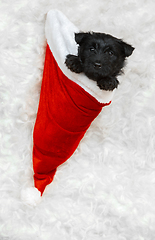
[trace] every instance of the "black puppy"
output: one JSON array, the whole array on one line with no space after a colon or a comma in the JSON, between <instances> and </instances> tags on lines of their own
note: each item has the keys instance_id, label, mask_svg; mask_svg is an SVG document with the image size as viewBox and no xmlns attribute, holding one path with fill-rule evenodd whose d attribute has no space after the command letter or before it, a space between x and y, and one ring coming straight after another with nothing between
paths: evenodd
<instances>
[{"instance_id":1,"label":"black puppy","mask_svg":"<svg viewBox=\"0 0 155 240\"><path fill-rule=\"evenodd\" d=\"M120 39L118 39L108 34L91 32L85 33L81 32L75 34L75 40L79 46L78 49L78 56L72 55L70 54L66 56L65 64L72 72L79 73L83 72L87 77L97 82L100 89L112 91L114 89L118 86L119 82L116 77L122 73L122 69L124 66L126 57L129 57L132 53L134 49L132 46L124 42Z\"/></svg>"}]
</instances>

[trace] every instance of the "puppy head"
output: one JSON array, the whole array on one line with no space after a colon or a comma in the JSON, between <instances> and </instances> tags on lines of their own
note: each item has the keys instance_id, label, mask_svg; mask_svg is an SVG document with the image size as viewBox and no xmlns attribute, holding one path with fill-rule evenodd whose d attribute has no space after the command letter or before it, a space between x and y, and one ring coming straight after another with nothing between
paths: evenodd
<instances>
[{"instance_id":1,"label":"puppy head","mask_svg":"<svg viewBox=\"0 0 155 240\"><path fill-rule=\"evenodd\" d=\"M103 78L108 77L115 77L122 72L122 68L124 67L125 59L131 55L134 49L132 46L126 43L121 40L114 37L110 35L102 33L93 33L95 32L89 33L91 32L85 33L81 32L75 34L75 40L79 46L78 51L78 55L82 63L83 67L83 71L87 77L88 77L93 80L98 81L99 81Z\"/></svg>"}]
</instances>

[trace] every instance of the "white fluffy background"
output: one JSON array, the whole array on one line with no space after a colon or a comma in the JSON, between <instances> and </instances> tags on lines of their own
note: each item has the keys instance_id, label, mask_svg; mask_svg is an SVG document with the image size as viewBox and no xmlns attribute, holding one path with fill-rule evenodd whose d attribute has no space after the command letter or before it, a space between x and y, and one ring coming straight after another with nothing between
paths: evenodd
<instances>
[{"instance_id":1,"label":"white fluffy background","mask_svg":"<svg viewBox=\"0 0 155 240\"><path fill-rule=\"evenodd\" d=\"M0 5L0 240L112 240L155 240L155 13L155 0L73 0L1 0ZM32 151L32 133L37 111L42 75L46 42L45 41L44 28L46 13L51 9L60 9L79 29L86 31L89 30L106 32L123 39L133 45L136 49L133 54L128 60L124 75L119 77L121 83L110 106L106 107L93 123L74 155L63 165L59 168L52 184L48 186L39 204L35 208L26 204L21 200L21 191L33 185L33 175L31 155Z\"/></svg>"}]
</instances>

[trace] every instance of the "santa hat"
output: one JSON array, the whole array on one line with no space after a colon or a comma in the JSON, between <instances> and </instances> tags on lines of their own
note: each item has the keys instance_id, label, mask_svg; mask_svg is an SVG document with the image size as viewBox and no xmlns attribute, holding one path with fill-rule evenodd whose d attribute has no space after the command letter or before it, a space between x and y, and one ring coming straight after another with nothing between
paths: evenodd
<instances>
[{"instance_id":1,"label":"santa hat","mask_svg":"<svg viewBox=\"0 0 155 240\"><path fill-rule=\"evenodd\" d=\"M71 54L77 55L77 51L78 47L74 38L79 31L59 10L51 10L47 15L45 28L45 32L47 43L44 67L43 77L38 110L33 136L33 157L34 183L35 187L39 190L42 195L46 186L52 182L58 166L65 162L73 154L91 123L98 115L101 111L103 107L110 104L113 95L113 91L108 91L100 90L94 81L90 80L83 74L77 74L70 71L64 63L65 61L66 55Z\"/></svg>"}]
</instances>

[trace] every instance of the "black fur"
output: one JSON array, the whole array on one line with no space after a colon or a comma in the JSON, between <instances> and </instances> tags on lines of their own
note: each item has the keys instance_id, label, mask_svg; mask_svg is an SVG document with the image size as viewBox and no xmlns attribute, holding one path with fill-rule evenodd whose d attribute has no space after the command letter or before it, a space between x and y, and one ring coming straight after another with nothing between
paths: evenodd
<instances>
[{"instance_id":1,"label":"black fur","mask_svg":"<svg viewBox=\"0 0 155 240\"><path fill-rule=\"evenodd\" d=\"M124 66L126 57L129 57L132 53L134 49L132 46L124 42L120 39L118 39L110 35L102 33L98 33L92 32L85 33L81 32L75 34L75 40L79 46L78 49L78 56L72 55L70 54L66 56L65 65L72 71L76 73L80 73L82 72L89 78L97 82L98 88L111 91L118 87L119 81L117 80L117 76L122 73L122 70Z\"/></svg>"}]
</instances>

